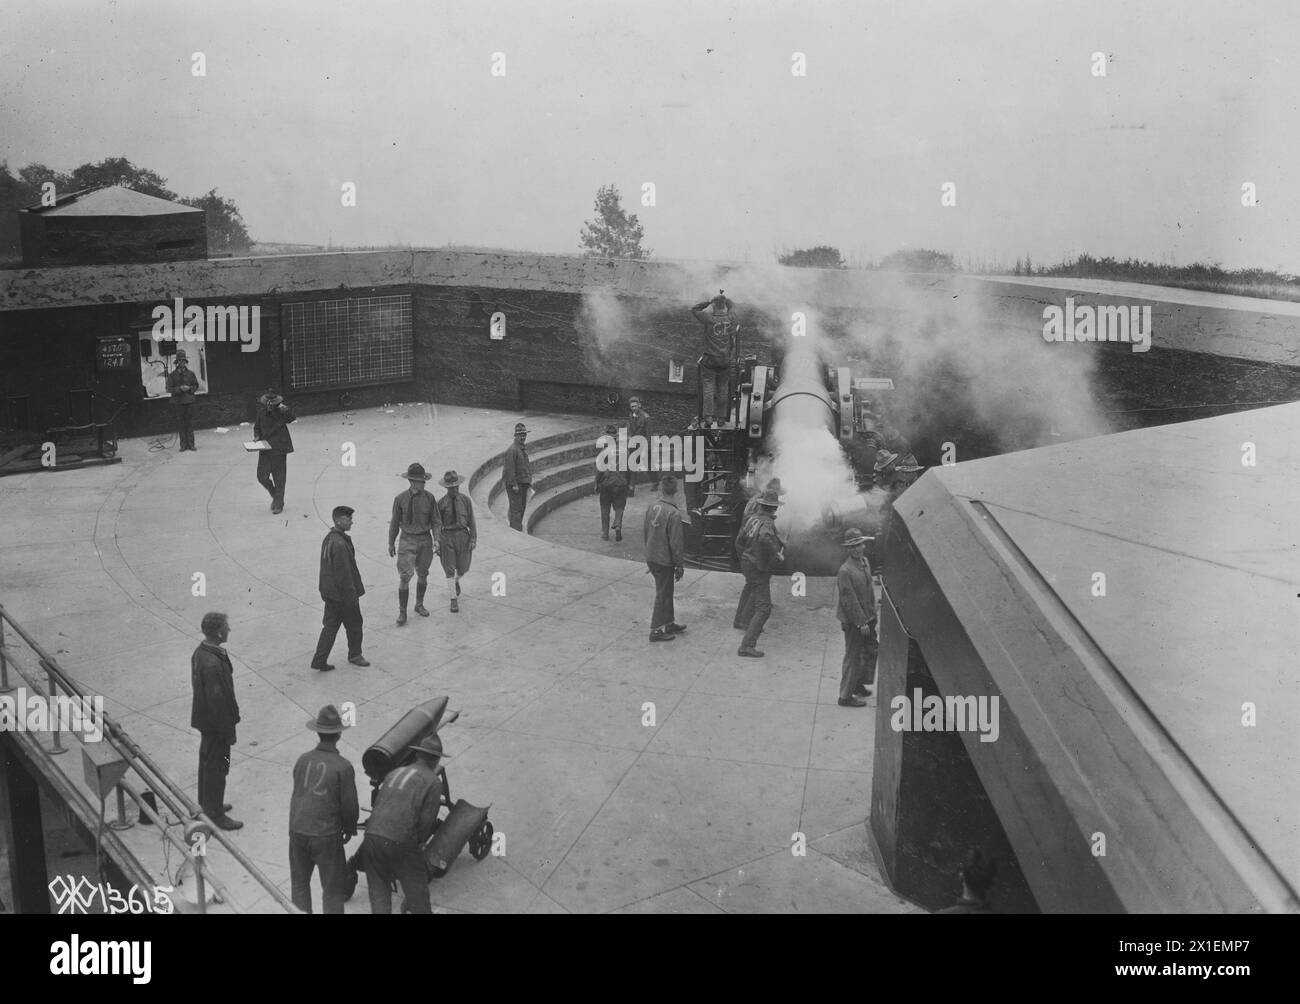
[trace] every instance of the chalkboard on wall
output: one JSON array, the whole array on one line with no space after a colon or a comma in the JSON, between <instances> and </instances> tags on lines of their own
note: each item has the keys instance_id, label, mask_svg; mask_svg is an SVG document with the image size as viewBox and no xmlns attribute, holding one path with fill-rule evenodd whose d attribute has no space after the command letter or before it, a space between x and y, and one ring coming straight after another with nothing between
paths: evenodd
<instances>
[{"instance_id":1,"label":"chalkboard on wall","mask_svg":"<svg viewBox=\"0 0 1300 1004\"><path fill-rule=\"evenodd\" d=\"M133 367L131 338L124 336L111 336L98 338L96 349L96 368L99 373L130 371Z\"/></svg>"}]
</instances>

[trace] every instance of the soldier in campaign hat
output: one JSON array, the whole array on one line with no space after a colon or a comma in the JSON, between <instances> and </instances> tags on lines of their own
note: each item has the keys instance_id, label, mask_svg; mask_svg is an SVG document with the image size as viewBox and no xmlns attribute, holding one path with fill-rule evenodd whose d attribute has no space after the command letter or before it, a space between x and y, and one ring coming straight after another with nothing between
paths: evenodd
<instances>
[{"instance_id":1,"label":"soldier in campaign hat","mask_svg":"<svg viewBox=\"0 0 1300 1004\"><path fill-rule=\"evenodd\" d=\"M470 569L472 553L477 543L477 531L472 500L459 489L466 479L453 470L446 471L441 482L447 493L436 503L441 524L440 547L440 558L447 582L450 601L450 612L459 613L460 580Z\"/></svg>"},{"instance_id":2,"label":"soldier in campaign hat","mask_svg":"<svg viewBox=\"0 0 1300 1004\"><path fill-rule=\"evenodd\" d=\"M408 913L431 914L428 890L428 873L422 850L437 824L443 788L438 771L439 760L446 758L440 738L434 733L409 748L418 754L412 762L389 773L375 794L373 811L367 823L363 848L371 910L375 914L390 914L392 910L391 884L395 881L401 883Z\"/></svg>"},{"instance_id":3,"label":"soldier in campaign hat","mask_svg":"<svg viewBox=\"0 0 1300 1004\"><path fill-rule=\"evenodd\" d=\"M523 517L532 480L531 466L526 447L526 439L528 431L523 422L518 422L514 428L514 440L504 453L502 481L508 493L509 513L509 524L512 529L523 532Z\"/></svg>"},{"instance_id":4,"label":"soldier in campaign hat","mask_svg":"<svg viewBox=\"0 0 1300 1004\"><path fill-rule=\"evenodd\" d=\"M871 693L878 647L876 632L877 619L871 569L864 547L872 538L856 528L848 528L842 544L846 549L846 557L837 574L837 617L841 624L845 644L838 704L843 707L863 707Z\"/></svg>"},{"instance_id":5,"label":"soldier in campaign hat","mask_svg":"<svg viewBox=\"0 0 1300 1004\"><path fill-rule=\"evenodd\" d=\"M178 350L174 358L174 369L167 375L166 386L176 413L178 425L179 448L178 452L196 451L193 428L192 413L195 402L195 393L199 388L199 382L195 373L188 368L188 356L183 350Z\"/></svg>"},{"instance_id":6,"label":"soldier in campaign hat","mask_svg":"<svg viewBox=\"0 0 1300 1004\"><path fill-rule=\"evenodd\" d=\"M757 511L741 526L736 545L745 582L733 621L734 627L746 631L736 655L751 658L761 658L765 654L756 648L756 643L772 611L770 584L774 568L784 557L783 545L775 528L774 518L781 501L777 490L768 489L757 499Z\"/></svg>"},{"instance_id":7,"label":"soldier in campaign hat","mask_svg":"<svg viewBox=\"0 0 1300 1004\"><path fill-rule=\"evenodd\" d=\"M411 463L403 475L410 487L396 496L393 502L388 535L388 554L397 558L399 611L396 622L399 627L407 624L407 607L409 600L409 583L413 574L417 576L417 586L415 612L424 618L430 615L423 602L427 588L427 579L433 556L439 550L441 525L437 503L433 495L426 490L426 483L433 478L420 463Z\"/></svg>"},{"instance_id":8,"label":"soldier in campaign hat","mask_svg":"<svg viewBox=\"0 0 1300 1004\"><path fill-rule=\"evenodd\" d=\"M359 810L354 767L337 751L338 741L346 725L335 705L323 706L316 717L306 722L306 727L317 734L319 744L298 758L293 770L293 789L290 808L290 868L292 899L295 906L307 913L312 913L310 880L315 869L320 868L324 914L342 914L348 893L349 877L343 844L357 834Z\"/></svg>"}]
</instances>

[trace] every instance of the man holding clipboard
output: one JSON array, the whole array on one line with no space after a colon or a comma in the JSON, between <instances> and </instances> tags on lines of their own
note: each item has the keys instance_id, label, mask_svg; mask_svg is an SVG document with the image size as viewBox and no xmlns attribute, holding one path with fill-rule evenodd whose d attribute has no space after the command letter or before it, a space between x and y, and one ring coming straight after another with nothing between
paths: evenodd
<instances>
[{"instance_id":1,"label":"man holding clipboard","mask_svg":"<svg viewBox=\"0 0 1300 1004\"><path fill-rule=\"evenodd\" d=\"M258 452L257 480L272 497L271 512L278 515L283 510L287 460L287 454L293 452L292 440L287 425L296 419L279 393L269 388L259 399L259 409L253 425L254 442L245 444L246 450Z\"/></svg>"}]
</instances>

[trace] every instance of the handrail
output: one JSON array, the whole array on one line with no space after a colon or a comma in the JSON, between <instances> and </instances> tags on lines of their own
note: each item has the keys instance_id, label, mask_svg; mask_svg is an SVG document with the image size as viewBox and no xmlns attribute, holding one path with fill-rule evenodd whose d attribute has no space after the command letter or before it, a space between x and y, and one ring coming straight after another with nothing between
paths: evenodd
<instances>
[{"instance_id":1,"label":"handrail","mask_svg":"<svg viewBox=\"0 0 1300 1004\"><path fill-rule=\"evenodd\" d=\"M289 913L302 913L292 902L261 870L189 797L139 746L120 725L105 713L101 716L105 735L111 744L178 818L198 820L210 830L212 835L268 894ZM70 695L85 701L90 699L55 660L14 618L0 603L0 693L7 687L7 661L4 652L4 626L6 621L37 656L39 663L49 676L51 693L45 696L54 698L54 681ZM142 804L135 792L122 785L138 804ZM60 749L59 733L56 727L54 743L56 750ZM232 902L222 886L213 883ZM159 822L160 816L154 815L154 822Z\"/></svg>"}]
</instances>

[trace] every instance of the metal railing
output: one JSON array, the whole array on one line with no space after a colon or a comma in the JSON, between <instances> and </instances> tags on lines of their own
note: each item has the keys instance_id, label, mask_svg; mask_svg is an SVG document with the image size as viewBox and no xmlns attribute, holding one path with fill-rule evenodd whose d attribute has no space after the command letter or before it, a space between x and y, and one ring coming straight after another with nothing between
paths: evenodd
<instances>
[{"instance_id":1,"label":"metal railing","mask_svg":"<svg viewBox=\"0 0 1300 1004\"><path fill-rule=\"evenodd\" d=\"M100 716L104 737L159 801L179 820L184 820L184 842L178 840L160 811L152 807L135 787L120 779L114 787L118 798L118 823L114 828L121 829L131 825L125 818L123 792L135 802L142 817L157 825L164 839L193 860L196 882L196 902L199 912L206 912L206 885L211 884L224 900L238 910L228 889L215 875L204 870L203 855L194 853L193 843L196 835L216 840L235 860L287 913L302 913L293 903L258 867L142 749L116 721L103 712ZM45 697L54 708L60 691L88 708L90 698L47 651L0 605L0 695L14 690L9 681L9 665L13 658L6 642L5 627L7 623L36 656L38 664L45 675ZM42 750L52 757L69 751L63 740L61 715L51 715L50 720L52 734L51 747ZM41 691L15 661L15 668L27 684Z\"/></svg>"}]
</instances>

